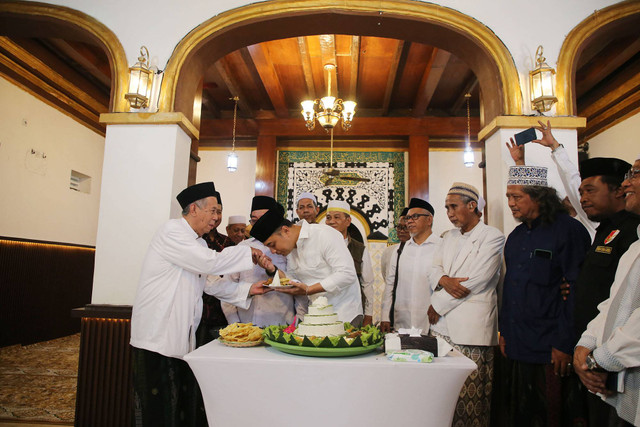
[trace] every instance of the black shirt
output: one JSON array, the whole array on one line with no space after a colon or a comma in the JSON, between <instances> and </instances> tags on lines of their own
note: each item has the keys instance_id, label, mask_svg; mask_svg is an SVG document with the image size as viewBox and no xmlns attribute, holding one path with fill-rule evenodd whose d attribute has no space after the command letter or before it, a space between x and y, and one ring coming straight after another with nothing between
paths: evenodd
<instances>
[{"instance_id":1,"label":"black shirt","mask_svg":"<svg viewBox=\"0 0 640 427\"><path fill-rule=\"evenodd\" d=\"M638 239L637 228L640 223L640 217L629 212L623 210L600 222L593 243L586 256L577 280L575 290L574 324L578 338L586 330L587 324L597 316L598 312L597 305L609 297L611 286L614 280L619 260L633 242Z\"/></svg>"}]
</instances>

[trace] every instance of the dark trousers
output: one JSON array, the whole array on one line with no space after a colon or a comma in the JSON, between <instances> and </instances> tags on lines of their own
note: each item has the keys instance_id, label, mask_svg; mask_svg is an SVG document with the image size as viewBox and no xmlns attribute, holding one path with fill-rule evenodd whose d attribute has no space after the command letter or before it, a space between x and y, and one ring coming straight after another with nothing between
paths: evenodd
<instances>
[{"instance_id":1,"label":"dark trousers","mask_svg":"<svg viewBox=\"0 0 640 427\"><path fill-rule=\"evenodd\" d=\"M190 368L186 362L180 359L169 357L147 350L132 347L134 386L134 424L138 427L203 427L208 426L201 393L196 380Z\"/></svg>"}]
</instances>

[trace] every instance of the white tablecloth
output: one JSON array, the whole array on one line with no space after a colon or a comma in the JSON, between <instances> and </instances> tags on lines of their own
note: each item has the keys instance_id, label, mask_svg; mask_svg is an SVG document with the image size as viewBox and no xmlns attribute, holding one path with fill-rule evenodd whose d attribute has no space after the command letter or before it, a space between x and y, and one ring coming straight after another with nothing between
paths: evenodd
<instances>
[{"instance_id":1,"label":"white tablecloth","mask_svg":"<svg viewBox=\"0 0 640 427\"><path fill-rule=\"evenodd\" d=\"M198 349L184 357L195 374L203 394L209 425L213 427L294 426L308 427L361 426L449 426L460 389L467 377L476 367L475 363L457 352L451 356L435 358L433 363L427 364L388 361L383 353L375 352L359 356L332 358L309 357L286 354L267 346L248 348L232 348L223 345L216 340Z\"/></svg>"}]
</instances>

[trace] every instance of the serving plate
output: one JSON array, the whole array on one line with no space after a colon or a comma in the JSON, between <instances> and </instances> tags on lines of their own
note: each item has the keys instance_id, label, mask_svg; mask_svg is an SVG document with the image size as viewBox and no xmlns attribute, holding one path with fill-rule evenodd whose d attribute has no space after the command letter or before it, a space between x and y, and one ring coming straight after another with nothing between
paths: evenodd
<instances>
[{"instance_id":1,"label":"serving plate","mask_svg":"<svg viewBox=\"0 0 640 427\"><path fill-rule=\"evenodd\" d=\"M335 348L315 347L310 347L286 344L273 341L265 337L264 342L280 351L287 353L304 356L325 357L342 357L359 355L368 353L383 345L384 339L368 346L350 347Z\"/></svg>"}]
</instances>

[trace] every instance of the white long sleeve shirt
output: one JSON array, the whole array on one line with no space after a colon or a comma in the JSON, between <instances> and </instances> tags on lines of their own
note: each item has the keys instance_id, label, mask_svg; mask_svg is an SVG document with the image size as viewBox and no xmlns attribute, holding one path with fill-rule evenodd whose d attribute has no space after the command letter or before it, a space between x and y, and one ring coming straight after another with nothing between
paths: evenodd
<instances>
[{"instance_id":1,"label":"white long sleeve shirt","mask_svg":"<svg viewBox=\"0 0 640 427\"><path fill-rule=\"evenodd\" d=\"M585 227L589 233L593 242L599 222L590 221L581 206L580 199L579 188L582 181L577 167L572 163L564 146L559 146L556 150L552 151L551 157L556 165L566 193L569 200L576 212L576 219L580 221Z\"/></svg>"},{"instance_id":2,"label":"white long sleeve shirt","mask_svg":"<svg viewBox=\"0 0 640 427\"><path fill-rule=\"evenodd\" d=\"M309 285L320 283L326 292L309 296L311 300L321 295L325 295L334 308L340 321L350 322L357 316L362 314L362 307L360 285L355 270L352 258L340 232L324 224L315 224L311 226L304 220L299 223L301 227L296 246L287 257L288 268L287 273L293 279Z\"/></svg>"},{"instance_id":3,"label":"white long sleeve shirt","mask_svg":"<svg viewBox=\"0 0 640 427\"><path fill-rule=\"evenodd\" d=\"M423 335L429 331L429 325L427 311L430 304L432 288L430 282L430 272L433 267L433 258L441 243L440 237L433 233L419 246L412 238L406 242L400 260L398 271L398 281L394 311L394 329L415 327L423 329ZM389 321L397 259L397 248L391 257L387 273L385 289L383 299L381 317L381 321Z\"/></svg>"},{"instance_id":4,"label":"white long sleeve shirt","mask_svg":"<svg viewBox=\"0 0 640 427\"><path fill-rule=\"evenodd\" d=\"M273 325L290 325L293 321L294 315L300 316L306 314L308 301L306 296L295 296L279 292L270 292L266 294L254 296L249 307L245 309L226 303L221 304L223 311L229 323L238 322L246 323L250 322L257 326L262 327ZM246 286L269 278L263 268L255 264L251 269L242 272L225 275L221 280L237 286ZM271 253L265 245L255 238L250 238L239 243L238 246L248 246L258 249L271 258L274 265L285 274L287 270L287 262L285 257L280 255Z\"/></svg>"},{"instance_id":5,"label":"white long sleeve shirt","mask_svg":"<svg viewBox=\"0 0 640 427\"><path fill-rule=\"evenodd\" d=\"M362 295L364 296L365 305L364 308L364 315L373 316L373 306L374 292L373 285L375 280L371 257L366 244L365 245L362 258L362 269L361 276L362 282L360 283ZM348 245L349 241L348 239L344 239L345 245Z\"/></svg>"},{"instance_id":6,"label":"white long sleeve shirt","mask_svg":"<svg viewBox=\"0 0 640 427\"><path fill-rule=\"evenodd\" d=\"M462 345L479 345L488 346L497 344L497 287L500 277L505 237L498 229L479 222L473 229L464 234L457 228L449 231L445 234L439 251L435 254L431 274L431 281L434 291L431 297L431 304L440 317L438 322L430 326L432 330L442 335L449 336L454 343ZM460 284L470 290L470 294L460 299L454 297L437 285L440 279L445 275L449 277L467 277L470 278Z\"/></svg>"},{"instance_id":7,"label":"white long sleeve shirt","mask_svg":"<svg viewBox=\"0 0 640 427\"><path fill-rule=\"evenodd\" d=\"M399 244L395 244L385 248L382 254L380 259L381 275L386 284L386 278L388 271L388 267L391 260L392 256L397 256L397 251L399 247Z\"/></svg>"},{"instance_id":8,"label":"white long sleeve shirt","mask_svg":"<svg viewBox=\"0 0 640 427\"><path fill-rule=\"evenodd\" d=\"M613 284L610 291L610 297L598 305L599 314L588 324L577 345L591 349L596 362L608 372L620 372L622 377L618 379L624 383L624 391L605 398L605 401L615 407L619 416L635 425L640 425L640 355L640 240L633 243L620 259ZM637 233L640 237L640 226Z\"/></svg>"},{"instance_id":9,"label":"white long sleeve shirt","mask_svg":"<svg viewBox=\"0 0 640 427\"><path fill-rule=\"evenodd\" d=\"M159 353L166 356L180 358L195 348L195 331L200 322L202 311L202 295L208 274L226 274L249 269L253 265L250 247L235 247L227 248L220 253L210 250L203 239L197 235L184 218L168 220L156 233L151 241L142 266L137 292L132 311L130 344L135 347ZM208 292L224 301L246 307L250 304L249 287L228 286L220 283L212 283Z\"/></svg>"}]
</instances>

